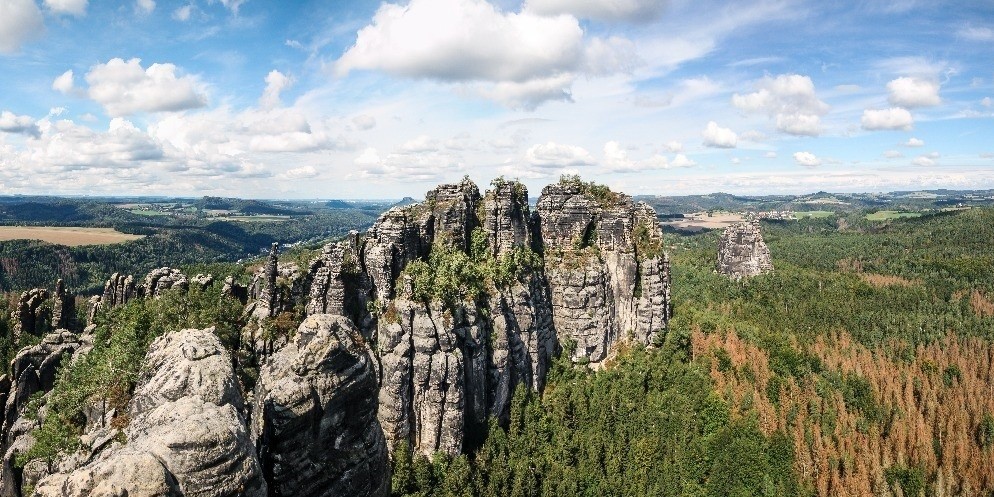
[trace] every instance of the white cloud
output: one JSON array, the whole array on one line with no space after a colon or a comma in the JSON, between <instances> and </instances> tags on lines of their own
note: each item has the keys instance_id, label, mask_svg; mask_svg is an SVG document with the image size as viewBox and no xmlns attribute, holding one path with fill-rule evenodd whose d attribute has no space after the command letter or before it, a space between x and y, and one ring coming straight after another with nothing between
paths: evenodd
<instances>
[{"instance_id":1,"label":"white cloud","mask_svg":"<svg viewBox=\"0 0 994 497\"><path fill-rule=\"evenodd\" d=\"M121 118L115 118L110 121L107 132L97 132L85 126L77 125L71 121L65 120L45 124L40 139L23 153L21 160L26 164L38 167L54 167L66 170L93 168L133 168L145 161L155 161L163 158L163 151L159 144L129 121Z\"/></svg>"},{"instance_id":2,"label":"white cloud","mask_svg":"<svg viewBox=\"0 0 994 497\"><path fill-rule=\"evenodd\" d=\"M145 14L148 14L154 11L156 7L156 0L136 0L136 6L139 11Z\"/></svg>"},{"instance_id":3,"label":"white cloud","mask_svg":"<svg viewBox=\"0 0 994 497\"><path fill-rule=\"evenodd\" d=\"M924 146L925 142L923 140L913 137L911 137L907 142L903 143L904 146L909 147L920 147Z\"/></svg>"},{"instance_id":4,"label":"white cloud","mask_svg":"<svg viewBox=\"0 0 994 497\"><path fill-rule=\"evenodd\" d=\"M670 163L670 166L676 168L687 168L695 166L698 163L688 158L683 154L677 154L674 158Z\"/></svg>"},{"instance_id":5,"label":"white cloud","mask_svg":"<svg viewBox=\"0 0 994 497\"><path fill-rule=\"evenodd\" d=\"M114 58L104 64L98 64L92 67L85 77L89 85L88 92L89 97L103 106L110 116L123 116L139 112L177 111L206 106L206 96L198 80L192 76L178 76L176 66L172 64L152 64L146 69L141 68L140 59L135 58L125 61L119 58Z\"/></svg>"},{"instance_id":6,"label":"white cloud","mask_svg":"<svg viewBox=\"0 0 994 497\"><path fill-rule=\"evenodd\" d=\"M576 17L604 21L618 21L645 22L653 20L660 16L668 3L668 0L527 0L526 9L544 15L570 14Z\"/></svg>"},{"instance_id":7,"label":"white cloud","mask_svg":"<svg viewBox=\"0 0 994 497\"><path fill-rule=\"evenodd\" d=\"M778 157L778 155L776 151L768 151L764 153L763 157L766 158L770 159L774 159Z\"/></svg>"},{"instance_id":8,"label":"white cloud","mask_svg":"<svg viewBox=\"0 0 994 497\"><path fill-rule=\"evenodd\" d=\"M734 106L747 112L762 112L775 119L777 130L794 135L817 136L822 132L820 117L828 112L829 106L817 97L814 84L809 77L796 74L782 74L774 78L767 76L756 83L757 92L744 95L734 94L731 100Z\"/></svg>"},{"instance_id":9,"label":"white cloud","mask_svg":"<svg viewBox=\"0 0 994 497\"><path fill-rule=\"evenodd\" d=\"M912 162L912 164L918 166L927 167L934 166L936 163L935 158L927 155L922 155L915 158Z\"/></svg>"},{"instance_id":10,"label":"white cloud","mask_svg":"<svg viewBox=\"0 0 994 497\"><path fill-rule=\"evenodd\" d=\"M362 178L378 181L383 180L409 182L436 182L441 180L446 173L461 170L462 164L458 157L450 154L433 152L423 153L408 153L400 151L381 156L377 149L369 147L354 159L354 164L359 167L358 176Z\"/></svg>"},{"instance_id":11,"label":"white cloud","mask_svg":"<svg viewBox=\"0 0 994 497\"><path fill-rule=\"evenodd\" d=\"M54 13L59 14L70 14L76 16L80 16L85 15L88 4L88 0L44 0L44 3L47 8Z\"/></svg>"},{"instance_id":12,"label":"white cloud","mask_svg":"<svg viewBox=\"0 0 994 497\"><path fill-rule=\"evenodd\" d=\"M309 166L304 166L290 169L280 175L282 179L295 180L308 179L317 177L319 173L313 166L307 165Z\"/></svg>"},{"instance_id":13,"label":"white cloud","mask_svg":"<svg viewBox=\"0 0 994 497\"><path fill-rule=\"evenodd\" d=\"M183 22L187 21L190 19L192 12L192 4L188 4L178 8L173 11L172 16L173 19Z\"/></svg>"},{"instance_id":14,"label":"white cloud","mask_svg":"<svg viewBox=\"0 0 994 497\"><path fill-rule=\"evenodd\" d=\"M18 51L23 43L37 37L44 29L44 24L42 14L34 0L2 0L0 4L0 53L13 53Z\"/></svg>"},{"instance_id":15,"label":"white cloud","mask_svg":"<svg viewBox=\"0 0 994 497\"><path fill-rule=\"evenodd\" d=\"M984 97L980 102L982 106L987 107L991 107L992 105L992 101L991 97Z\"/></svg>"},{"instance_id":16,"label":"white cloud","mask_svg":"<svg viewBox=\"0 0 994 497\"><path fill-rule=\"evenodd\" d=\"M767 136L763 133L759 131L755 130L749 130L739 135L739 139L746 141L757 142L761 142L767 139Z\"/></svg>"},{"instance_id":17,"label":"white cloud","mask_svg":"<svg viewBox=\"0 0 994 497\"><path fill-rule=\"evenodd\" d=\"M68 70L53 81L52 85L52 89L64 94L70 93L74 87L74 74L72 70Z\"/></svg>"},{"instance_id":18,"label":"white cloud","mask_svg":"<svg viewBox=\"0 0 994 497\"><path fill-rule=\"evenodd\" d=\"M738 139L737 135L730 128L722 128L715 121L710 121L702 132L702 136L704 139L704 145L709 147L724 148L732 148L736 147Z\"/></svg>"},{"instance_id":19,"label":"white cloud","mask_svg":"<svg viewBox=\"0 0 994 497\"><path fill-rule=\"evenodd\" d=\"M521 82L505 81L477 89L477 93L485 98L496 101L512 109L534 110L542 103L552 101L559 101L572 102L571 86L574 79L569 73L557 76L537 79Z\"/></svg>"},{"instance_id":20,"label":"white cloud","mask_svg":"<svg viewBox=\"0 0 994 497\"><path fill-rule=\"evenodd\" d=\"M0 113L0 131L7 133L22 134L29 135L37 138L40 135L39 128L32 117L28 116L21 116L5 110Z\"/></svg>"},{"instance_id":21,"label":"white cloud","mask_svg":"<svg viewBox=\"0 0 994 497\"><path fill-rule=\"evenodd\" d=\"M672 153L678 153L683 151L683 145L681 142L673 140L665 144L664 147L666 150Z\"/></svg>"},{"instance_id":22,"label":"white cloud","mask_svg":"<svg viewBox=\"0 0 994 497\"><path fill-rule=\"evenodd\" d=\"M302 49L303 45L298 41L293 39L289 39L285 40L284 45L288 47L298 49Z\"/></svg>"},{"instance_id":23,"label":"white cloud","mask_svg":"<svg viewBox=\"0 0 994 497\"><path fill-rule=\"evenodd\" d=\"M355 129L362 131L373 129L377 125L376 119L372 116L365 114L359 114L361 115L354 116L351 121Z\"/></svg>"},{"instance_id":24,"label":"white cloud","mask_svg":"<svg viewBox=\"0 0 994 497\"><path fill-rule=\"evenodd\" d=\"M870 130L910 130L913 125L913 118L908 110L901 108L891 108L887 109L868 109L864 110L861 120L861 125L863 129Z\"/></svg>"},{"instance_id":25,"label":"white cloud","mask_svg":"<svg viewBox=\"0 0 994 497\"><path fill-rule=\"evenodd\" d=\"M267 85L260 99L260 107L265 108L271 108L281 105L280 96L281 92L293 84L293 79L276 70L272 70L265 78Z\"/></svg>"},{"instance_id":26,"label":"white cloud","mask_svg":"<svg viewBox=\"0 0 994 497\"><path fill-rule=\"evenodd\" d=\"M822 161L812 153L804 151L800 152L793 153L793 158L798 165L806 167L816 167L821 165Z\"/></svg>"},{"instance_id":27,"label":"white cloud","mask_svg":"<svg viewBox=\"0 0 994 497\"><path fill-rule=\"evenodd\" d=\"M884 152L883 156L889 159L898 158L904 157L904 154L897 150L888 150Z\"/></svg>"},{"instance_id":28,"label":"white cloud","mask_svg":"<svg viewBox=\"0 0 994 497\"><path fill-rule=\"evenodd\" d=\"M592 155L584 148L577 146L556 143L551 141L544 144L538 144L534 145L527 150L525 154L525 159L528 164L535 167L548 168L555 168L585 166L593 165L597 162Z\"/></svg>"},{"instance_id":29,"label":"white cloud","mask_svg":"<svg viewBox=\"0 0 994 497\"><path fill-rule=\"evenodd\" d=\"M994 29L983 26L978 27L972 26L965 26L958 31L958 35L963 38L975 41L994 41Z\"/></svg>"},{"instance_id":30,"label":"white cloud","mask_svg":"<svg viewBox=\"0 0 994 497\"><path fill-rule=\"evenodd\" d=\"M926 79L910 77L901 77L891 81L886 85L889 93L888 101L893 105L909 108L940 105L941 99L938 94L940 86L938 82Z\"/></svg>"},{"instance_id":31,"label":"white cloud","mask_svg":"<svg viewBox=\"0 0 994 497\"><path fill-rule=\"evenodd\" d=\"M359 31L355 42L335 64L340 75L356 69L377 69L402 76L448 80L524 81L552 76L575 68L583 54L583 32L576 19L567 16L543 17L527 12L505 14L483 0L413 0L406 6L385 3L379 8L370 24Z\"/></svg>"}]
</instances>

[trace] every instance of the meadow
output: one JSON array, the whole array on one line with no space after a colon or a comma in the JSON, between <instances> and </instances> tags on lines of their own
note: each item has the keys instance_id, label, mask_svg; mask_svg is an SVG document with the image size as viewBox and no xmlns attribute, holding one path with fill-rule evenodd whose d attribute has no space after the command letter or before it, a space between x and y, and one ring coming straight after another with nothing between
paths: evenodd
<instances>
[{"instance_id":1,"label":"meadow","mask_svg":"<svg viewBox=\"0 0 994 497\"><path fill-rule=\"evenodd\" d=\"M21 240L40 240L49 243L70 246L99 245L114 244L143 238L142 234L138 235L123 233L111 228L73 227L24 226L0 226L0 241Z\"/></svg>"}]
</instances>

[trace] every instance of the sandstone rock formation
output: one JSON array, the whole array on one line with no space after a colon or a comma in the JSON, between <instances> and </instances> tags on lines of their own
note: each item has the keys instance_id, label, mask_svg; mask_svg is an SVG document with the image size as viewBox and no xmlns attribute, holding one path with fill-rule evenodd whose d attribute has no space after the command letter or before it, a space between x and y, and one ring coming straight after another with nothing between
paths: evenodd
<instances>
[{"instance_id":1,"label":"sandstone rock formation","mask_svg":"<svg viewBox=\"0 0 994 497\"><path fill-rule=\"evenodd\" d=\"M17 343L22 333L27 333L38 336L42 335L51 328L51 310L42 305L50 298L49 290L42 288L36 288L26 291L21 294L16 307L11 315L14 326L12 332L13 343Z\"/></svg>"},{"instance_id":2,"label":"sandstone rock formation","mask_svg":"<svg viewBox=\"0 0 994 497\"><path fill-rule=\"evenodd\" d=\"M105 284L104 291L100 300L101 305L110 308L126 304L129 301L137 296L134 278L130 275L126 275L119 273L114 273Z\"/></svg>"},{"instance_id":3,"label":"sandstone rock formation","mask_svg":"<svg viewBox=\"0 0 994 497\"><path fill-rule=\"evenodd\" d=\"M142 285L140 289L140 294L147 298L157 297L163 292L175 288L183 291L187 290L189 285L187 277L178 269L166 267L151 270L145 277Z\"/></svg>"},{"instance_id":4,"label":"sandstone rock formation","mask_svg":"<svg viewBox=\"0 0 994 497\"><path fill-rule=\"evenodd\" d=\"M763 239L758 219L736 224L725 229L718 242L718 250L717 271L736 280L769 272L773 270L773 266L769 250Z\"/></svg>"},{"instance_id":5,"label":"sandstone rock formation","mask_svg":"<svg viewBox=\"0 0 994 497\"><path fill-rule=\"evenodd\" d=\"M272 496L383 496L389 493L389 468L386 444L376 416L377 377L373 354L348 318L316 313L304 321L291 341L270 358L262 370L256 387L252 421L252 432Z\"/></svg>"},{"instance_id":6,"label":"sandstone rock formation","mask_svg":"<svg viewBox=\"0 0 994 497\"><path fill-rule=\"evenodd\" d=\"M87 345L79 336L65 330L58 330L45 336L39 344L23 349L15 356L6 375L0 377L0 400L3 400L3 414L0 427L0 452L3 456L0 462L0 495L15 496L19 494L20 483L18 474L14 471L14 460L17 455L28 450L33 443L33 439L30 433L35 426L35 422L24 417L25 409L32 395L38 392L49 392L54 385L57 370L62 362Z\"/></svg>"},{"instance_id":7,"label":"sandstone rock formation","mask_svg":"<svg viewBox=\"0 0 994 497\"><path fill-rule=\"evenodd\" d=\"M442 185L426 194L426 202L389 209L367 232L327 246L310 267L309 314L331 312L348 316L365 338L375 343L379 365L380 385L378 417L391 447L404 440L422 454L461 452L467 430L483 428L489 415L506 422L511 397L516 386L541 390L549 364L565 338L577 343L575 358L579 361L602 362L617 340L630 338L645 343L665 328L669 315L669 264L662 251L661 234L652 209L616 193L606 202L591 193L591 186L575 181L547 187L534 213L529 207L527 190L521 183L496 180L484 196L469 179L456 184ZM437 290L417 287L417 278L450 277L424 274L447 271L449 266L431 267L433 256L490 267L495 275L484 281L482 291L471 294L463 287L459 298L428 296ZM409 274L408 267L420 263L420 275Z\"/></svg>"},{"instance_id":8,"label":"sandstone rock formation","mask_svg":"<svg viewBox=\"0 0 994 497\"><path fill-rule=\"evenodd\" d=\"M134 495L219 496L267 496L267 486L247 430L242 397L233 371L231 358L211 329L203 330L188 329L163 335L153 342L143 365L130 407L130 423L125 431L127 445L114 444L78 468L48 476L37 483L35 496Z\"/></svg>"},{"instance_id":9,"label":"sandstone rock formation","mask_svg":"<svg viewBox=\"0 0 994 497\"><path fill-rule=\"evenodd\" d=\"M76 316L75 295L65 289L64 283L62 279L57 279L56 286L53 297L52 322L52 327L56 329L76 329Z\"/></svg>"}]
</instances>

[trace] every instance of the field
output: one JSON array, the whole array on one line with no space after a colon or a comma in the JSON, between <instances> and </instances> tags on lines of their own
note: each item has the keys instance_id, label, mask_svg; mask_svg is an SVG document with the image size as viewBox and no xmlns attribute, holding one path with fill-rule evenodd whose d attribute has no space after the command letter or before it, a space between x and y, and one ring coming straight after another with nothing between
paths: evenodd
<instances>
[{"instance_id":1,"label":"field","mask_svg":"<svg viewBox=\"0 0 994 497\"><path fill-rule=\"evenodd\" d=\"M702 212L687 214L684 218L662 223L665 225L684 231L697 231L713 229L722 229L744 220L745 216L736 213L720 211L711 213Z\"/></svg>"},{"instance_id":2,"label":"field","mask_svg":"<svg viewBox=\"0 0 994 497\"><path fill-rule=\"evenodd\" d=\"M114 244L142 238L142 235L135 235L118 232L112 228L55 227L0 226L0 241L23 239L39 240L50 243L71 246Z\"/></svg>"},{"instance_id":3,"label":"field","mask_svg":"<svg viewBox=\"0 0 994 497\"><path fill-rule=\"evenodd\" d=\"M867 213L866 219L873 221L879 221L903 218L908 218L919 217L923 214L919 212L906 212L887 210L883 210L868 214Z\"/></svg>"},{"instance_id":4,"label":"field","mask_svg":"<svg viewBox=\"0 0 994 497\"><path fill-rule=\"evenodd\" d=\"M245 215L241 216L226 216L216 218L222 220L242 222L269 222L290 220L291 216L273 215Z\"/></svg>"}]
</instances>

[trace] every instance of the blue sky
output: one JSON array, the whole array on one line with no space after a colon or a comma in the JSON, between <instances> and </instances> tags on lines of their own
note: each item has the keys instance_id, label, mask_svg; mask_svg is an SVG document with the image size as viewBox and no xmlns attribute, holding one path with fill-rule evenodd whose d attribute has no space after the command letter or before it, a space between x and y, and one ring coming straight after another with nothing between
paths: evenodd
<instances>
[{"instance_id":1,"label":"blue sky","mask_svg":"<svg viewBox=\"0 0 994 497\"><path fill-rule=\"evenodd\" d=\"M564 173L575 173L633 194L842 192L994 187L994 5L989 2L866 1L850 2L663 0L415 0L397 3L325 1L201 0L0 0L0 191L7 193L81 194L216 195L270 198L395 198L420 195L435 184L468 175L483 186L498 175L521 178L534 193Z\"/></svg>"}]
</instances>

